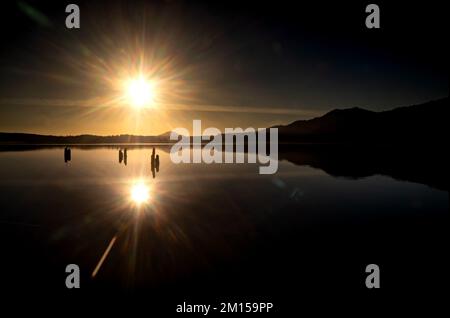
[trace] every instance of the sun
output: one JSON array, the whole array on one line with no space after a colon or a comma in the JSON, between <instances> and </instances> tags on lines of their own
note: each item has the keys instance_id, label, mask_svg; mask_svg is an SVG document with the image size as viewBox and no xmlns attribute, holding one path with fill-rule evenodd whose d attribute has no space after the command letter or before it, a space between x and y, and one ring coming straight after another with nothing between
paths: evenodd
<instances>
[{"instance_id":1,"label":"sun","mask_svg":"<svg viewBox=\"0 0 450 318\"><path fill-rule=\"evenodd\" d=\"M139 205L148 202L150 198L150 191L149 187L142 182L138 182L134 184L133 184L130 191L131 199L133 202Z\"/></svg>"},{"instance_id":2,"label":"sun","mask_svg":"<svg viewBox=\"0 0 450 318\"><path fill-rule=\"evenodd\" d=\"M154 105L155 93L155 88L153 83L145 78L141 76L140 77L129 80L126 86L126 96L131 106L139 109L150 106Z\"/></svg>"}]
</instances>

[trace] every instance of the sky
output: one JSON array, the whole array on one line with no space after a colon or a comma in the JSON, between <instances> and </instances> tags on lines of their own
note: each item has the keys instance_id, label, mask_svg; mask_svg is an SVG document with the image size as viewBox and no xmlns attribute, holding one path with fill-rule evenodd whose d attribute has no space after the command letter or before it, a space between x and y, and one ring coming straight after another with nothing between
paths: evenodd
<instances>
[{"instance_id":1,"label":"sky","mask_svg":"<svg viewBox=\"0 0 450 318\"><path fill-rule=\"evenodd\" d=\"M335 108L361 107L379 111L401 106L416 104L448 96L448 55L445 11L438 2L431 1L419 7L404 1L393 3L379 1L381 29L365 28L365 1L296 3L280 1L227 1L222 3L181 1L76 1L81 10L81 29L65 28L65 8L69 1L11 1L4 5L0 14L1 49L0 58L0 131L63 135L84 133L103 135L130 134L150 135L163 133L178 127L192 129L192 119L201 119L204 128L209 127L265 127L319 116ZM124 83L142 73L154 83L155 96L151 107L138 110L124 98Z\"/></svg>"}]
</instances>

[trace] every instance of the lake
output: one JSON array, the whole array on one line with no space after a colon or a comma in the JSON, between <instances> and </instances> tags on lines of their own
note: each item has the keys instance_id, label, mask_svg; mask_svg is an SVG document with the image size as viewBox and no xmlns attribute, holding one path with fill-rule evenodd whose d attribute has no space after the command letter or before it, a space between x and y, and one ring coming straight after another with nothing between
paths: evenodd
<instances>
[{"instance_id":1,"label":"lake","mask_svg":"<svg viewBox=\"0 0 450 318\"><path fill-rule=\"evenodd\" d=\"M74 263L81 267L83 291L106 290L189 294L272 295L307 292L340 290L351 293L365 291L365 266L372 263L378 264L382 272L382 285L397 291L409 291L434 285L442 274L436 266L444 261L449 202L447 183L439 178L439 165L429 165L420 157L416 160L397 160L399 154L385 156L361 150L281 149L278 172L273 175L259 175L257 164L172 164L167 146L156 146L161 166L153 178L150 161L152 146L127 147L127 164L119 163L119 146L85 146L71 148L71 161L64 162L64 147L11 147L0 150L0 245L3 255L0 267L3 286L20 290L37 289L48 292L65 290L65 265ZM133 199L133 188L138 184L145 186L149 194L145 202L137 203Z\"/></svg>"}]
</instances>

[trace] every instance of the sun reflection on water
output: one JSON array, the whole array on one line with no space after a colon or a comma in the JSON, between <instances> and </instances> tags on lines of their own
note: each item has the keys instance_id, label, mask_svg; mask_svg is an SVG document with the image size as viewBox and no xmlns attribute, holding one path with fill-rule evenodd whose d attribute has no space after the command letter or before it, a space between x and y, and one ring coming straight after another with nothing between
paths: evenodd
<instances>
[{"instance_id":1,"label":"sun reflection on water","mask_svg":"<svg viewBox=\"0 0 450 318\"><path fill-rule=\"evenodd\" d=\"M149 202L150 200L150 187L147 185L142 181L138 181L134 183L133 183L130 190L130 195L131 201L138 205L141 205Z\"/></svg>"}]
</instances>

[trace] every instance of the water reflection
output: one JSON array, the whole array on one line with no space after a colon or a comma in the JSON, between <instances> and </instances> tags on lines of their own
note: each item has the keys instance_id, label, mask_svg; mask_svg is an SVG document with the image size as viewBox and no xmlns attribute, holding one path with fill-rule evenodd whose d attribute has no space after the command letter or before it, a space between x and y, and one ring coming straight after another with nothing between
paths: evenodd
<instances>
[{"instance_id":1,"label":"water reflection","mask_svg":"<svg viewBox=\"0 0 450 318\"><path fill-rule=\"evenodd\" d=\"M149 201L150 197L150 187L143 182L145 181L139 180L132 185L130 192L130 196L132 201L138 205L140 205Z\"/></svg>"},{"instance_id":2,"label":"water reflection","mask_svg":"<svg viewBox=\"0 0 450 318\"><path fill-rule=\"evenodd\" d=\"M448 168L448 154L444 148L428 147L423 146L419 147L383 146L376 147L366 146L324 145L280 145L280 160L286 160L298 166L308 166L319 169L334 177L343 177L355 179L364 178L376 175L386 175L398 180L404 180L424 184L437 189L449 191L449 184L446 172Z\"/></svg>"},{"instance_id":3,"label":"water reflection","mask_svg":"<svg viewBox=\"0 0 450 318\"><path fill-rule=\"evenodd\" d=\"M280 151L279 171L275 176L259 175L257 165L172 164L169 155L170 147L129 147L131 157L126 170L117 166L119 146L101 147L74 147L76 158L67 170L61 159L61 148L36 148L31 151L0 151L0 207L0 246L4 259L15 260L10 262L0 262L0 271L14 274L5 285L29 286L29 280L43 278L42 282L32 280L35 286L61 287L59 272L70 262L76 262L82 269L93 273L92 284L109 284L115 286L135 286L159 289L166 287L188 292L197 289L223 292L241 290L248 293L271 292L287 281L306 287L327 287L332 278L340 287L352 282L353 272L364 268L369 260L384 260L384 266L395 269L398 264L422 259L426 269L426 253L445 250L442 238L447 231L448 192L439 190L439 178L430 179L438 170L435 155L426 160L426 156L369 152L305 147ZM37 278L21 278L31 264L43 274ZM338 276L326 269L330 263L337 267ZM160 164L164 164L163 173L158 174ZM122 164L126 156L122 145ZM129 213L149 210L153 213Z\"/></svg>"},{"instance_id":4,"label":"water reflection","mask_svg":"<svg viewBox=\"0 0 450 318\"><path fill-rule=\"evenodd\" d=\"M152 146L152 151L150 161L150 166L153 179L154 178L155 178L160 169L160 158L159 154L156 154L156 148ZM123 163L126 167L127 166L128 162L128 149L126 148L119 148L118 153L118 159L119 165ZM64 150L64 160L67 164L67 162L71 161L71 150L69 147L65 147ZM83 149L90 149L94 150L98 147L87 147L79 146L76 148ZM109 147L105 147L103 148L107 148ZM1 152L2 148L0 148Z\"/></svg>"}]
</instances>

